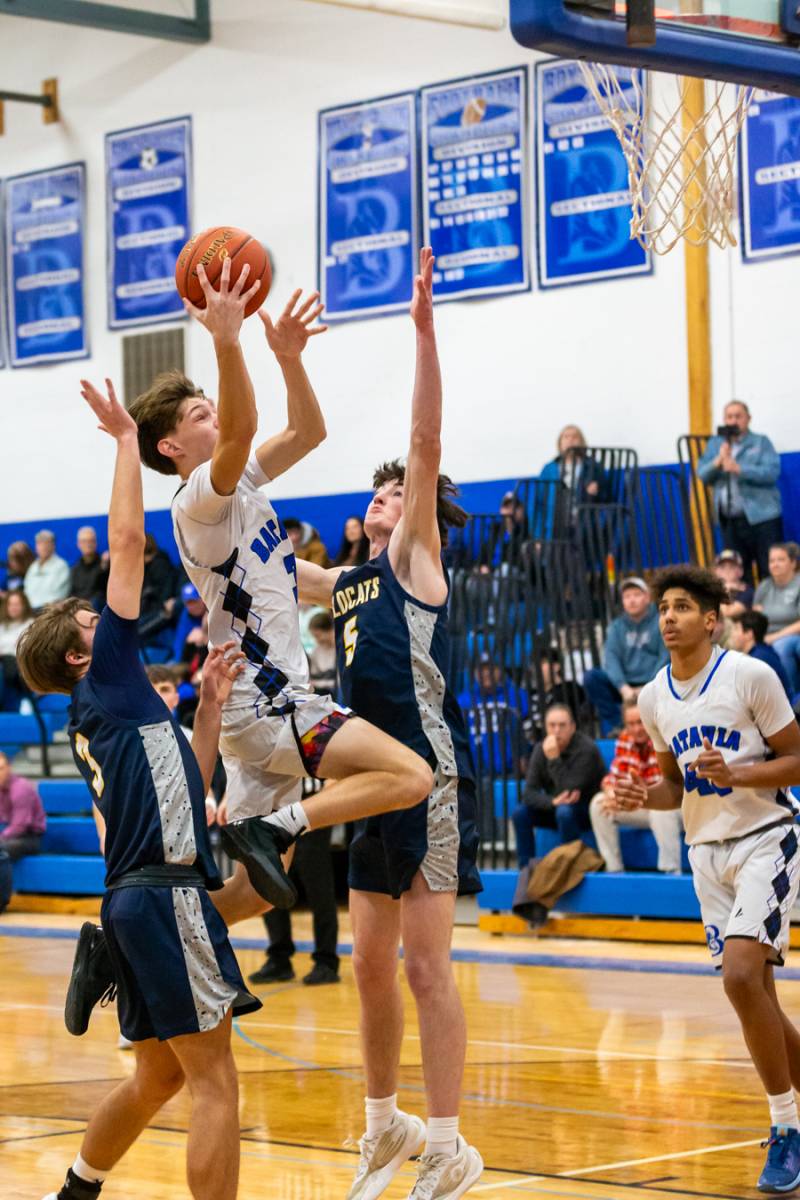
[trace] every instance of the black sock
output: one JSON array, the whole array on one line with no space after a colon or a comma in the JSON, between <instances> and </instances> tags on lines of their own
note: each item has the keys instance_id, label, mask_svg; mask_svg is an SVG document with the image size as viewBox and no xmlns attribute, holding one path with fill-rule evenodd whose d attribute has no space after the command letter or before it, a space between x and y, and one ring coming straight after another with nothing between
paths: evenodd
<instances>
[{"instance_id":1,"label":"black sock","mask_svg":"<svg viewBox=\"0 0 800 1200\"><path fill-rule=\"evenodd\" d=\"M70 1167L67 1172L65 1183L58 1195L57 1200L96 1200L100 1195L103 1183L93 1183L82 1179L74 1174Z\"/></svg>"}]
</instances>

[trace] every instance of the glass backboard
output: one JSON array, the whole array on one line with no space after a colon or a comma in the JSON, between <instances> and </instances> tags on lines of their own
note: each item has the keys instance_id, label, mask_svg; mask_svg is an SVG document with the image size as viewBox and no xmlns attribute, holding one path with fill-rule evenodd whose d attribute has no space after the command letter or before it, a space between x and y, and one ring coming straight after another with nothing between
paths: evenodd
<instances>
[{"instance_id":1,"label":"glass backboard","mask_svg":"<svg viewBox=\"0 0 800 1200\"><path fill-rule=\"evenodd\" d=\"M657 0L655 7L656 31L652 45L630 45L626 30L626 0L509 0L512 35L525 46L568 57L642 66L666 72L725 80L800 96L800 11L797 0Z\"/></svg>"}]
</instances>

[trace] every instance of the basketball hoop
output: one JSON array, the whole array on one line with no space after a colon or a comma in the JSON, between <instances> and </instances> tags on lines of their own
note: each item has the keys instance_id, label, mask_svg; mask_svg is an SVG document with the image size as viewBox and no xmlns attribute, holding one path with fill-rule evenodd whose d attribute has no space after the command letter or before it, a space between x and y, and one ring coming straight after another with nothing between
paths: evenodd
<instances>
[{"instance_id":1,"label":"basketball hoop","mask_svg":"<svg viewBox=\"0 0 800 1200\"><path fill-rule=\"evenodd\" d=\"M710 80L710 103L697 104L695 89L704 81L659 73L659 97L648 95L647 76L640 70L598 62L579 61L586 86L617 135L627 161L632 203L631 237L656 254L667 254L682 239L699 246L711 241L722 248L737 245L734 229L735 196L734 177L737 138L754 94L754 88Z\"/></svg>"}]
</instances>

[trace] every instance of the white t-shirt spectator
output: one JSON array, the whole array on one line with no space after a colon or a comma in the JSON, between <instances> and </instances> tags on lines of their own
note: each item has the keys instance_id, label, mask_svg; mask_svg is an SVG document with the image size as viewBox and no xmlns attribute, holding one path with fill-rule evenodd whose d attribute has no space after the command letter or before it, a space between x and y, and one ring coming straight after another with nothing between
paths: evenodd
<instances>
[{"instance_id":1,"label":"white t-shirt spectator","mask_svg":"<svg viewBox=\"0 0 800 1200\"><path fill-rule=\"evenodd\" d=\"M24 589L32 609L40 609L45 605L65 598L69 595L70 585L70 569L66 561L55 553L43 562L37 559L31 565L25 574Z\"/></svg>"}]
</instances>

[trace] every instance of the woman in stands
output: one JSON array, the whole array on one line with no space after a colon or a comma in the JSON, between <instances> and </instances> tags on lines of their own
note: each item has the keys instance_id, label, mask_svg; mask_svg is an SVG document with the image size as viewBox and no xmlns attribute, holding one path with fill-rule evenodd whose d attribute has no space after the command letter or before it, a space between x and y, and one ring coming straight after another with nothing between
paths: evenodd
<instances>
[{"instance_id":1,"label":"woman in stands","mask_svg":"<svg viewBox=\"0 0 800 1200\"><path fill-rule=\"evenodd\" d=\"M337 567L349 568L361 565L367 561L369 556L369 540L365 533L362 518L354 515L347 518L344 526L341 544L333 565Z\"/></svg>"},{"instance_id":2,"label":"woman in stands","mask_svg":"<svg viewBox=\"0 0 800 1200\"><path fill-rule=\"evenodd\" d=\"M16 647L20 637L33 619L32 610L26 595L22 590L15 590L7 594L4 600L0 601L0 709L7 711L16 711L25 689L18 671L16 659Z\"/></svg>"}]
</instances>

